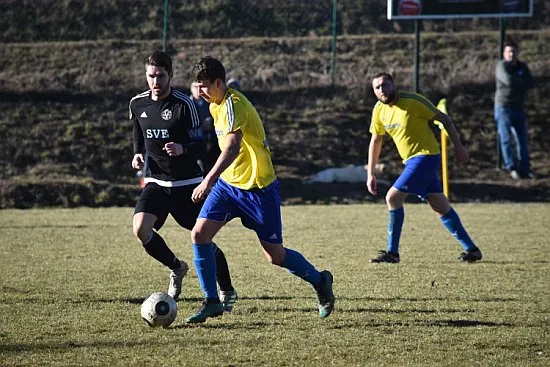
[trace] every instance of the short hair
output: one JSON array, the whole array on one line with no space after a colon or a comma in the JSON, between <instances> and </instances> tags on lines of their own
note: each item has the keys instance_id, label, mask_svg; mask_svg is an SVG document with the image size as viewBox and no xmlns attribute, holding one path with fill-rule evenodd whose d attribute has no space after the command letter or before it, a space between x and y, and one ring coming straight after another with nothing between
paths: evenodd
<instances>
[{"instance_id":1,"label":"short hair","mask_svg":"<svg viewBox=\"0 0 550 367\"><path fill-rule=\"evenodd\" d=\"M166 52L160 51L154 51L145 61L145 66L154 66L163 67L171 77L173 72L172 65L172 60L170 56Z\"/></svg>"},{"instance_id":2,"label":"short hair","mask_svg":"<svg viewBox=\"0 0 550 367\"><path fill-rule=\"evenodd\" d=\"M226 72L224 67L222 63L218 60L211 56L205 56L198 61L194 66L191 72L191 80L197 82L208 81L213 83L218 79L222 80L222 82L226 83Z\"/></svg>"},{"instance_id":3,"label":"short hair","mask_svg":"<svg viewBox=\"0 0 550 367\"><path fill-rule=\"evenodd\" d=\"M372 78L375 79L382 77L385 78L389 80L393 83L393 79L392 75L386 72L379 72Z\"/></svg>"},{"instance_id":4,"label":"short hair","mask_svg":"<svg viewBox=\"0 0 550 367\"><path fill-rule=\"evenodd\" d=\"M517 49L518 49L518 44L512 40L507 40L503 45L503 50L507 47L511 47Z\"/></svg>"}]
</instances>

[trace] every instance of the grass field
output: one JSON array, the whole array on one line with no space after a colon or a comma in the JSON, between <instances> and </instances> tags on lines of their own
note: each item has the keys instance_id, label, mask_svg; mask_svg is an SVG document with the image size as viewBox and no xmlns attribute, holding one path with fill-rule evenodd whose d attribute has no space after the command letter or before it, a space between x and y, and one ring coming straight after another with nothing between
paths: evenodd
<instances>
[{"instance_id":1,"label":"grass field","mask_svg":"<svg viewBox=\"0 0 550 367\"><path fill-rule=\"evenodd\" d=\"M326 320L317 317L315 293L306 283L267 263L252 232L244 230L236 220L228 225L216 239L226 253L240 298L232 313L197 326L186 326L182 321L199 306L202 296L194 270L184 281L184 298L178 302L179 316L169 329L150 329L139 317L140 304L149 293L167 288L167 271L147 256L131 233L132 208L92 209L6 210L0 211L0 288L0 365L5 366L142 366L146 365L187 366L381 366L422 365L447 366L550 366L550 239L550 204L463 204L455 206L472 236L484 252L483 262L466 265L455 260L461 249L426 206L412 203L406 207L406 220L403 232L400 264L368 264L368 259L385 246L386 212L383 203L366 205L283 207L286 244L307 256L317 267L330 269L335 277L336 311ZM177 254L190 263L192 258L190 236L170 219L161 232Z\"/></svg>"}]
</instances>

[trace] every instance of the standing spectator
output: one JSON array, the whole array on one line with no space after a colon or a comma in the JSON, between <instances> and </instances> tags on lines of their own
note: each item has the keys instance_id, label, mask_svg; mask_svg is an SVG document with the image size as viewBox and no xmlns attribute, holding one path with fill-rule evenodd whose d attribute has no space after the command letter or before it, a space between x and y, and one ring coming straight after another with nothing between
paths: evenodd
<instances>
[{"instance_id":1,"label":"standing spectator","mask_svg":"<svg viewBox=\"0 0 550 367\"><path fill-rule=\"evenodd\" d=\"M194 262L200 284L206 298L201 308L194 314L186 319L186 323L200 323L211 317L220 316L224 311L219 299L216 287L216 263L213 251L213 238L224 225L238 216L245 227L255 231L267 259L274 265L282 267L311 284L317 293L319 314L322 319L331 315L334 305L334 297L332 288L333 276L328 270L319 271L299 252L283 246L282 227L279 187L271 158L271 154L263 125L258 113L246 96L234 89L227 87L225 69L220 60L207 56L194 65L191 78L197 83L202 97L210 103L210 108L222 152L212 168L201 183L193 190L192 197L194 202L206 200L192 231L193 246L195 254Z\"/></svg>"},{"instance_id":2,"label":"standing spectator","mask_svg":"<svg viewBox=\"0 0 550 367\"><path fill-rule=\"evenodd\" d=\"M534 84L533 79L527 64L518 59L519 51L518 45L511 41L507 41L504 46L503 53L503 59L499 61L496 67L496 87L494 116L496 120L501 150L505 168L513 179L528 178L535 178L530 168L530 163L528 143L528 133L524 109L524 101L528 89L532 88ZM515 140L517 154L513 154L512 139Z\"/></svg>"},{"instance_id":3,"label":"standing spectator","mask_svg":"<svg viewBox=\"0 0 550 367\"><path fill-rule=\"evenodd\" d=\"M370 130L372 135L369 147L367 189L372 194L377 195L377 186L375 169L382 148L383 136L387 134L392 138L403 161L405 166L403 171L386 194L386 201L389 211L387 251L380 251L379 255L369 261L376 263L396 263L400 262L399 251L399 243L405 215L403 206L408 195L413 194L428 202L432 210L438 214L442 224L458 241L464 250L459 257L460 261L474 262L482 259L482 253L474 243L463 226L459 217L443 193L438 176L441 158L439 145L429 125L434 119L442 122L454 146L457 161L464 164L469 158L469 154L461 142L457 131L450 117L439 110L422 95L398 90L395 86L391 75L387 73L379 73L373 77L372 86L378 101L373 109Z\"/></svg>"}]
</instances>

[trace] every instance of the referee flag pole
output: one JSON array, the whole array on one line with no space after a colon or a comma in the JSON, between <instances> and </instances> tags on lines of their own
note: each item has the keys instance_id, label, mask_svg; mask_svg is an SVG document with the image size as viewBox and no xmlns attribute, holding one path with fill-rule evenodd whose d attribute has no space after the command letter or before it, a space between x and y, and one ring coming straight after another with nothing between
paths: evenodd
<instances>
[{"instance_id":1,"label":"referee flag pole","mask_svg":"<svg viewBox=\"0 0 550 367\"><path fill-rule=\"evenodd\" d=\"M447 144L447 139L448 135L442 123L438 121L434 121L435 124L438 125L441 131L441 144L442 166L442 179L443 189L444 195L448 198L450 198L448 179L448 167ZM447 106L446 108L447 101L445 97L438 102L437 108L443 113L447 114Z\"/></svg>"}]
</instances>

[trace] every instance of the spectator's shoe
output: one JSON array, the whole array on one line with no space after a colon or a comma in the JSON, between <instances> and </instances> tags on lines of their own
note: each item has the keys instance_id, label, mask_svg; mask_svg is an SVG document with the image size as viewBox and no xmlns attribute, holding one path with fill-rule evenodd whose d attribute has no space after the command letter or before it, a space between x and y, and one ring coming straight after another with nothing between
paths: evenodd
<instances>
[{"instance_id":1,"label":"spectator's shoe","mask_svg":"<svg viewBox=\"0 0 550 367\"><path fill-rule=\"evenodd\" d=\"M377 257L370 259L371 264L372 263L399 263L400 261L399 254L398 254L393 253L382 250L378 252L380 253Z\"/></svg>"},{"instance_id":2,"label":"spectator's shoe","mask_svg":"<svg viewBox=\"0 0 550 367\"><path fill-rule=\"evenodd\" d=\"M196 313L186 318L185 323L201 323L205 321L209 317L217 317L222 315L224 311L223 306L221 302L216 303L204 301L201 307L198 309Z\"/></svg>"},{"instance_id":3,"label":"spectator's shoe","mask_svg":"<svg viewBox=\"0 0 550 367\"><path fill-rule=\"evenodd\" d=\"M477 248L474 250L462 252L460 256L457 258L461 261L466 262L474 262L478 261L482 259L482 255L481 251Z\"/></svg>"},{"instance_id":4,"label":"spectator's shoe","mask_svg":"<svg viewBox=\"0 0 550 367\"><path fill-rule=\"evenodd\" d=\"M321 271L321 281L318 289L316 289L319 302L318 308L320 317L325 318L331 314L333 310L335 301L332 287L333 283L333 275L327 270Z\"/></svg>"},{"instance_id":5,"label":"spectator's shoe","mask_svg":"<svg viewBox=\"0 0 550 367\"><path fill-rule=\"evenodd\" d=\"M517 172L519 171L513 170L511 171L510 172L510 177L515 180L519 180L521 178L519 173Z\"/></svg>"},{"instance_id":6,"label":"spectator's shoe","mask_svg":"<svg viewBox=\"0 0 550 367\"><path fill-rule=\"evenodd\" d=\"M182 281L187 273L189 268L186 262L180 260L180 268L171 270L169 277L169 283L168 294L175 300L177 300L181 293L182 287Z\"/></svg>"},{"instance_id":7,"label":"spectator's shoe","mask_svg":"<svg viewBox=\"0 0 550 367\"><path fill-rule=\"evenodd\" d=\"M526 179L536 179L536 176L531 172L521 172L520 175L521 178Z\"/></svg>"},{"instance_id":8,"label":"spectator's shoe","mask_svg":"<svg viewBox=\"0 0 550 367\"><path fill-rule=\"evenodd\" d=\"M231 290L233 291L220 291L220 300L222 304L225 313L226 312L232 312L234 305L238 298L237 291L235 290Z\"/></svg>"}]
</instances>

